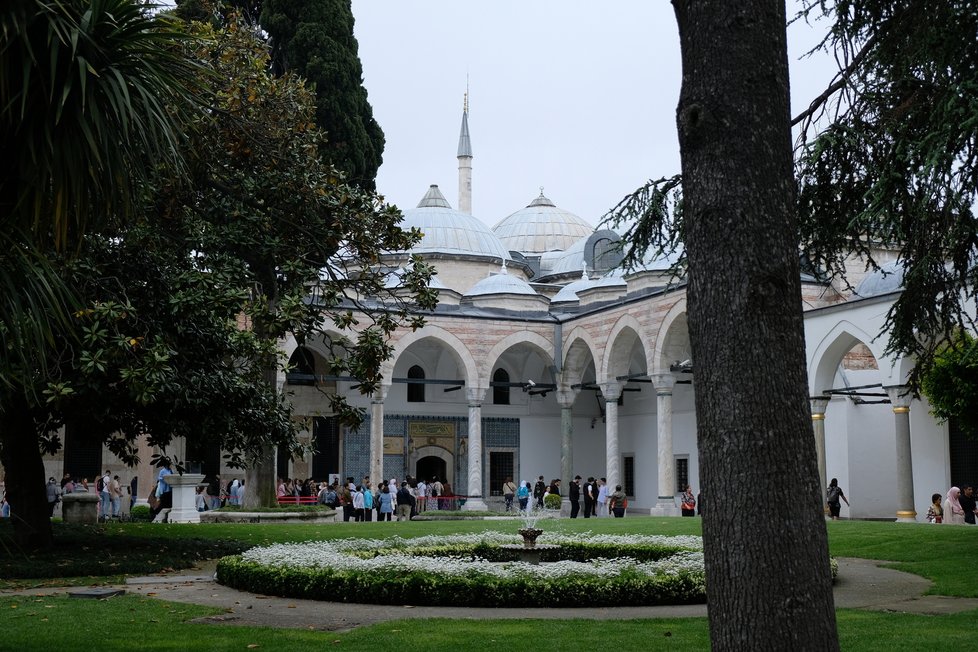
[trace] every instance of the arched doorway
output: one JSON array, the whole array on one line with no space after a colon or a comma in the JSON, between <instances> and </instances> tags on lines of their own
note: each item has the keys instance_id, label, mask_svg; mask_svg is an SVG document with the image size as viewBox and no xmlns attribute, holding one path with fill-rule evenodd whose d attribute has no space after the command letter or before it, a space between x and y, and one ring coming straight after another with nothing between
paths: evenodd
<instances>
[{"instance_id":1,"label":"arched doorway","mask_svg":"<svg viewBox=\"0 0 978 652\"><path fill-rule=\"evenodd\" d=\"M434 456L426 456L417 460L415 471L416 477L429 481L436 476L439 480L444 481L448 478L446 461L440 457Z\"/></svg>"}]
</instances>

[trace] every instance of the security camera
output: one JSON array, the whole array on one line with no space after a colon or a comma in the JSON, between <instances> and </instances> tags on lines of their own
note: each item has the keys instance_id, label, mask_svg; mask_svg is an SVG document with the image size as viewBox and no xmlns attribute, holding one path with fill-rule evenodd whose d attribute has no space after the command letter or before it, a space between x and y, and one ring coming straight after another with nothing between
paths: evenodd
<instances>
[{"instance_id":1,"label":"security camera","mask_svg":"<svg viewBox=\"0 0 978 652\"><path fill-rule=\"evenodd\" d=\"M529 379L528 381L527 379L527 384L531 387L535 387L536 383L531 379Z\"/></svg>"}]
</instances>

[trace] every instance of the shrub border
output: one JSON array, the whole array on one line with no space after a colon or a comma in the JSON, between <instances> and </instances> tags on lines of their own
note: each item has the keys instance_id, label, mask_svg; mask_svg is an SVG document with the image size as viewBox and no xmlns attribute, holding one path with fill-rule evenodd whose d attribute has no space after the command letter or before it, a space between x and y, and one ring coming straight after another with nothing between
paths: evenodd
<instances>
[{"instance_id":1,"label":"shrub border","mask_svg":"<svg viewBox=\"0 0 978 652\"><path fill-rule=\"evenodd\" d=\"M571 595L587 595L592 602L606 606L648 606L705 603L705 574L687 570L649 575L628 567L629 563L658 560L690 550L684 547L657 544L593 543L578 540L572 543L562 542L565 559L578 561L615 558L621 560L625 568L615 576L572 575L542 578L529 573L503 578L475 573L471 575L443 574L428 570L381 569L352 571L327 567L272 566L234 556L220 559L217 569L217 581L229 587L256 593L292 598L330 601L387 604L423 604L433 606L506 607L554 607L564 605ZM514 560L516 554L491 543L418 547L406 546L402 544L347 553L364 559L396 552L417 556L449 556L453 558L480 558L492 561ZM561 556L549 550L542 559L554 561Z\"/></svg>"}]
</instances>

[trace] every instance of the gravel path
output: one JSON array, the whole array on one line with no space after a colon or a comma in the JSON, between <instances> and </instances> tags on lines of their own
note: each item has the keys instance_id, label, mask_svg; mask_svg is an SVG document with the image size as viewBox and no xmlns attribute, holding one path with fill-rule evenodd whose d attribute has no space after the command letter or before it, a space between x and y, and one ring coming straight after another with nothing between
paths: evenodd
<instances>
[{"instance_id":1,"label":"gravel path","mask_svg":"<svg viewBox=\"0 0 978 652\"><path fill-rule=\"evenodd\" d=\"M691 617L707 616L706 605L646 607L582 608L479 608L357 604L290 599L258 595L227 588L213 581L215 561L194 569L164 575L129 579L122 589L129 593L165 600L218 607L227 610L225 614L203 618L196 621L219 624L296 628L331 631L342 631L395 619L457 618L462 619L587 619L592 620ZM943 614L978 609L978 599L923 595L932 586L930 581L917 576L880 567L872 560L842 558L834 594L836 607L927 614ZM0 594L58 594L80 589L51 588L16 592L3 590Z\"/></svg>"}]
</instances>

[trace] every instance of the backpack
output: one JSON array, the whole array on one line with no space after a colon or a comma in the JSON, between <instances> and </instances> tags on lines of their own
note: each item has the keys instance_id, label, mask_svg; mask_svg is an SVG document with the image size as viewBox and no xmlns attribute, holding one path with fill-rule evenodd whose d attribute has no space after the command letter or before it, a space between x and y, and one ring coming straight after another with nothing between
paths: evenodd
<instances>
[{"instance_id":1,"label":"backpack","mask_svg":"<svg viewBox=\"0 0 978 652\"><path fill-rule=\"evenodd\" d=\"M519 498L528 498L529 496L529 490L525 487L527 486L523 485L518 490L517 494Z\"/></svg>"},{"instance_id":2,"label":"backpack","mask_svg":"<svg viewBox=\"0 0 978 652\"><path fill-rule=\"evenodd\" d=\"M837 486L829 486L827 493L827 502L831 503L838 502L841 494L841 488Z\"/></svg>"},{"instance_id":3,"label":"backpack","mask_svg":"<svg viewBox=\"0 0 978 652\"><path fill-rule=\"evenodd\" d=\"M100 493L104 491L105 489L105 485L104 481L103 476L99 476L96 483L96 491Z\"/></svg>"}]
</instances>

